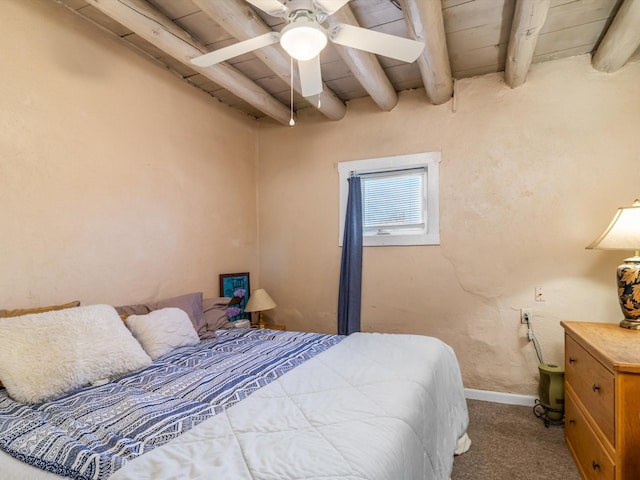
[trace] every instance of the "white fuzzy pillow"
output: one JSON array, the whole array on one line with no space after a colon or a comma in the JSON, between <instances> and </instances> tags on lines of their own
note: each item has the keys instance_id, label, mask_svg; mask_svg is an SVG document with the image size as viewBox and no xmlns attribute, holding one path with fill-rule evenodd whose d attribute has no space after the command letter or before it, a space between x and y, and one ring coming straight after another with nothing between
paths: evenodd
<instances>
[{"instance_id":1,"label":"white fuzzy pillow","mask_svg":"<svg viewBox=\"0 0 640 480\"><path fill-rule=\"evenodd\" d=\"M127 326L151 358L155 359L179 347L198 344L200 340L187 313L181 309L172 307L152 311L145 315L130 315L125 321Z\"/></svg>"},{"instance_id":2,"label":"white fuzzy pillow","mask_svg":"<svg viewBox=\"0 0 640 480\"><path fill-rule=\"evenodd\" d=\"M101 379L113 378L147 367L152 361L125 326L114 308L108 305L92 305L4 319L0 320L0 379L11 397L23 403L38 403L55 398Z\"/></svg>"}]
</instances>

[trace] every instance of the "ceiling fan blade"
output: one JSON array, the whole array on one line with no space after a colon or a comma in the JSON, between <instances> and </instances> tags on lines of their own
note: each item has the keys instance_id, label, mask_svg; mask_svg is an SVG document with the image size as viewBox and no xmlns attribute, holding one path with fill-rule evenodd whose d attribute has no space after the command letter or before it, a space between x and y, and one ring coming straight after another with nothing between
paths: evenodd
<instances>
[{"instance_id":1,"label":"ceiling fan blade","mask_svg":"<svg viewBox=\"0 0 640 480\"><path fill-rule=\"evenodd\" d=\"M306 98L322 93L323 89L323 85L321 72L320 59L319 55L307 61L298 61L299 74L300 78L302 96Z\"/></svg>"},{"instance_id":2,"label":"ceiling fan blade","mask_svg":"<svg viewBox=\"0 0 640 480\"><path fill-rule=\"evenodd\" d=\"M202 67L207 67L229 59L252 51L278 42L280 36L278 32L268 32L268 33L225 47L216 50L190 60L192 64Z\"/></svg>"},{"instance_id":3,"label":"ceiling fan blade","mask_svg":"<svg viewBox=\"0 0 640 480\"><path fill-rule=\"evenodd\" d=\"M289 14L289 9L284 5L277 0L246 0L247 2L268 14L272 16L279 17L285 17Z\"/></svg>"},{"instance_id":4,"label":"ceiling fan blade","mask_svg":"<svg viewBox=\"0 0 640 480\"><path fill-rule=\"evenodd\" d=\"M314 0L315 7L323 13L329 15L334 13L345 5L350 0Z\"/></svg>"},{"instance_id":5,"label":"ceiling fan blade","mask_svg":"<svg viewBox=\"0 0 640 480\"><path fill-rule=\"evenodd\" d=\"M331 26L329 30L329 36L332 41L343 46L355 48L376 54L400 60L409 63L415 61L424 49L424 44L421 42L346 24L337 23Z\"/></svg>"}]
</instances>

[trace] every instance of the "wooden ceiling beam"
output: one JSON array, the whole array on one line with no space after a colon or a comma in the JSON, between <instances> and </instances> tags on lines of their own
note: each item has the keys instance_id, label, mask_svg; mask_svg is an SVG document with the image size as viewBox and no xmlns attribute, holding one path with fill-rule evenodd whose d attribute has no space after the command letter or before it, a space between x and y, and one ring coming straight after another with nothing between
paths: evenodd
<instances>
[{"instance_id":1,"label":"wooden ceiling beam","mask_svg":"<svg viewBox=\"0 0 640 480\"><path fill-rule=\"evenodd\" d=\"M517 0L510 33L505 70L505 81L511 88L515 88L525 83L527 74L530 68L540 31L545 23L551 0Z\"/></svg>"},{"instance_id":2,"label":"wooden ceiling beam","mask_svg":"<svg viewBox=\"0 0 640 480\"><path fill-rule=\"evenodd\" d=\"M425 48L422 54L417 60L428 99L434 105L442 104L450 100L453 94L453 83L444 27L441 0L400 0L409 34L412 38L425 43Z\"/></svg>"},{"instance_id":3,"label":"wooden ceiling beam","mask_svg":"<svg viewBox=\"0 0 640 480\"><path fill-rule=\"evenodd\" d=\"M208 52L207 48L174 23L162 13L143 0L84 0L106 15L134 32L155 46L227 90L280 123L288 125L290 116L289 109L263 89L240 72L228 64L224 63L204 68L191 64L190 60L195 57Z\"/></svg>"},{"instance_id":4,"label":"wooden ceiling beam","mask_svg":"<svg viewBox=\"0 0 640 480\"><path fill-rule=\"evenodd\" d=\"M245 0L192 0L205 14L219 25L232 36L239 40L246 40L273 31L254 11ZM251 52L280 78L291 86L290 63L290 57L284 53L279 45L272 45ZM308 102L331 120L340 120L346 113L346 106L327 85L323 83L323 90L319 97L319 105L314 105L315 102ZM294 88L297 92L301 93L299 76L297 66L294 70Z\"/></svg>"},{"instance_id":5,"label":"wooden ceiling beam","mask_svg":"<svg viewBox=\"0 0 640 480\"><path fill-rule=\"evenodd\" d=\"M636 0L625 0L619 9L612 23L601 42L592 59L592 66L597 70L611 73L616 71L624 65L638 48L640 45L640 1Z\"/></svg>"},{"instance_id":6,"label":"wooden ceiling beam","mask_svg":"<svg viewBox=\"0 0 640 480\"><path fill-rule=\"evenodd\" d=\"M332 44L353 74L379 108L385 111L390 111L398 104L398 95L375 55L358 49L351 48L336 44ZM360 26L356 18L348 4L329 17L329 22L334 22L347 24L359 27Z\"/></svg>"}]
</instances>

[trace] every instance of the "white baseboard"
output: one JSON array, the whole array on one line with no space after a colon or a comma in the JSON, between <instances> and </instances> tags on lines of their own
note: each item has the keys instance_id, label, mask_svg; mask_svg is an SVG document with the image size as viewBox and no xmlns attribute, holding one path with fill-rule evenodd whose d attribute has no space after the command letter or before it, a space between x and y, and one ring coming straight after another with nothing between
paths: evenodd
<instances>
[{"instance_id":1,"label":"white baseboard","mask_svg":"<svg viewBox=\"0 0 640 480\"><path fill-rule=\"evenodd\" d=\"M465 397L469 399L487 401L497 403L527 406L533 407L535 404L536 397L526 395L506 393L465 388Z\"/></svg>"}]
</instances>

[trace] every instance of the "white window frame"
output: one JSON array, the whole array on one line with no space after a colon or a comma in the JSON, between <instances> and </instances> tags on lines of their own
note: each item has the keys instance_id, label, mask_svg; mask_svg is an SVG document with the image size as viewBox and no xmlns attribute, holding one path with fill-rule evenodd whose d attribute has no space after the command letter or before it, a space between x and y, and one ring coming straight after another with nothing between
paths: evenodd
<instances>
[{"instance_id":1,"label":"white window frame","mask_svg":"<svg viewBox=\"0 0 640 480\"><path fill-rule=\"evenodd\" d=\"M426 168L427 174L426 216L427 220L426 231L418 234L414 233L393 232L383 235L363 235L363 246L423 245L440 245L439 226L439 165L441 158L441 152L422 152L422 153L367 159L338 163L340 200L339 229L339 246L343 245L344 227L348 194L348 179L351 174L362 174L416 168Z\"/></svg>"}]
</instances>

